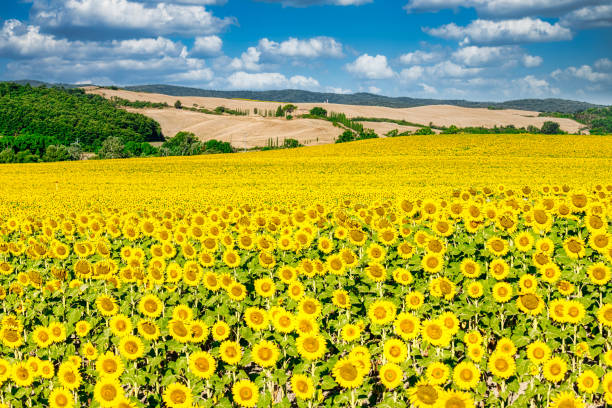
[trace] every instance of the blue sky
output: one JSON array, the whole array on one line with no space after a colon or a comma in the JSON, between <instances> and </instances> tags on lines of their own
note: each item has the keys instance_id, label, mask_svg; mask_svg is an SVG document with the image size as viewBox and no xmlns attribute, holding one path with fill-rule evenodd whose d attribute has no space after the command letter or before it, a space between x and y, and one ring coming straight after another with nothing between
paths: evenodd
<instances>
[{"instance_id":1,"label":"blue sky","mask_svg":"<svg viewBox=\"0 0 612 408\"><path fill-rule=\"evenodd\" d=\"M213 0L3 0L0 4L0 79L35 79L52 82L111 84L122 85L164 83L212 89L279 89L294 88L327 92L369 92L393 96L500 101L512 99L559 97L612 105L612 0Z\"/></svg>"}]
</instances>

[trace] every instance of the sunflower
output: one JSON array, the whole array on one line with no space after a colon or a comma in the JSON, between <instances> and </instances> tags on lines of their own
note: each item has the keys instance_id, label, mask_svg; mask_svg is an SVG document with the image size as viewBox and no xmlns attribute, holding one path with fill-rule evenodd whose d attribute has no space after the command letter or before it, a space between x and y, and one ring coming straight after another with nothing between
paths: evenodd
<instances>
[{"instance_id":1,"label":"sunflower","mask_svg":"<svg viewBox=\"0 0 612 408\"><path fill-rule=\"evenodd\" d=\"M114 408L124 396L124 392L116 378L106 377L102 377L96 384L94 388L94 399L104 408Z\"/></svg>"},{"instance_id":2,"label":"sunflower","mask_svg":"<svg viewBox=\"0 0 612 408\"><path fill-rule=\"evenodd\" d=\"M379 377L382 384L388 389L393 389L397 387L402 383L403 377L403 373L401 369L397 364L391 363L386 363L380 367L379 372Z\"/></svg>"},{"instance_id":3,"label":"sunflower","mask_svg":"<svg viewBox=\"0 0 612 408\"><path fill-rule=\"evenodd\" d=\"M441 385L445 383L449 378L450 370L448 366L441 362L434 362L429 364L427 368L425 373L428 383L435 385Z\"/></svg>"},{"instance_id":4,"label":"sunflower","mask_svg":"<svg viewBox=\"0 0 612 408\"><path fill-rule=\"evenodd\" d=\"M240 266L241 260L241 258L239 254L235 250L229 249L224 252L222 256L223 261L228 267L232 268L236 268Z\"/></svg>"},{"instance_id":5,"label":"sunflower","mask_svg":"<svg viewBox=\"0 0 612 408\"><path fill-rule=\"evenodd\" d=\"M131 333L133 329L133 326L130 318L122 314L117 314L112 317L109 322L110 329L112 333L118 337L123 337Z\"/></svg>"},{"instance_id":6,"label":"sunflower","mask_svg":"<svg viewBox=\"0 0 612 408\"><path fill-rule=\"evenodd\" d=\"M129 360L134 360L139 358L144 355L145 348L143 342L136 336L132 335L128 335L121 338L119 345L119 350L121 355L125 358Z\"/></svg>"},{"instance_id":7,"label":"sunflower","mask_svg":"<svg viewBox=\"0 0 612 408\"><path fill-rule=\"evenodd\" d=\"M219 350L220 356L222 360L228 364L233 365L238 364L242 358L242 350L239 343L232 341L226 340L221 343Z\"/></svg>"},{"instance_id":8,"label":"sunflower","mask_svg":"<svg viewBox=\"0 0 612 408\"><path fill-rule=\"evenodd\" d=\"M216 368L216 362L212 356L208 353L204 351L198 351L189 355L189 367L191 372L196 376L200 378L207 379L211 377L214 373Z\"/></svg>"},{"instance_id":9,"label":"sunflower","mask_svg":"<svg viewBox=\"0 0 612 408\"><path fill-rule=\"evenodd\" d=\"M412 244L406 241L404 241L399 244L396 249L397 249L398 255L403 259L409 259L415 254L416 250L415 246Z\"/></svg>"},{"instance_id":10,"label":"sunflower","mask_svg":"<svg viewBox=\"0 0 612 408\"><path fill-rule=\"evenodd\" d=\"M239 405L245 407L250 408L255 407L258 401L259 397L259 391L257 387L254 383L249 380L241 380L232 385L232 393L234 401Z\"/></svg>"},{"instance_id":11,"label":"sunflower","mask_svg":"<svg viewBox=\"0 0 612 408\"><path fill-rule=\"evenodd\" d=\"M189 323L190 335L190 341L193 343L200 343L205 342L208 336L208 328L206 324L201 320L194 320Z\"/></svg>"},{"instance_id":12,"label":"sunflower","mask_svg":"<svg viewBox=\"0 0 612 408\"><path fill-rule=\"evenodd\" d=\"M514 359L510 356L501 352L495 351L490 355L488 363L488 368L491 373L496 376L504 379L508 379L510 377L515 374L516 368L516 364Z\"/></svg>"},{"instance_id":13,"label":"sunflower","mask_svg":"<svg viewBox=\"0 0 612 408\"><path fill-rule=\"evenodd\" d=\"M230 333L230 328L228 324L223 321L218 321L212 326L211 331L214 340L217 341L222 341L228 338Z\"/></svg>"},{"instance_id":14,"label":"sunflower","mask_svg":"<svg viewBox=\"0 0 612 408\"><path fill-rule=\"evenodd\" d=\"M28 366L26 362L18 362L12 367L11 378L15 384L21 387L29 387L34 380L34 374Z\"/></svg>"},{"instance_id":15,"label":"sunflower","mask_svg":"<svg viewBox=\"0 0 612 408\"><path fill-rule=\"evenodd\" d=\"M294 330L295 325L294 316L289 312L283 309L277 313L273 315L272 320L273 325L276 330L282 333L288 333Z\"/></svg>"},{"instance_id":16,"label":"sunflower","mask_svg":"<svg viewBox=\"0 0 612 408\"><path fill-rule=\"evenodd\" d=\"M433 253L428 253L421 259L421 266L426 272L431 273L435 273L439 272L443 269L444 265L442 255Z\"/></svg>"},{"instance_id":17,"label":"sunflower","mask_svg":"<svg viewBox=\"0 0 612 408\"><path fill-rule=\"evenodd\" d=\"M181 343L186 343L191 341L191 334L190 321L186 321L177 319L171 319L168 323L168 331L172 338L177 341Z\"/></svg>"},{"instance_id":18,"label":"sunflower","mask_svg":"<svg viewBox=\"0 0 612 408\"><path fill-rule=\"evenodd\" d=\"M561 280L556 285L558 290L561 294L566 296L571 294L573 293L575 288L573 284L566 280Z\"/></svg>"},{"instance_id":19,"label":"sunflower","mask_svg":"<svg viewBox=\"0 0 612 408\"><path fill-rule=\"evenodd\" d=\"M32 338L33 336L34 341L39 348L45 348L51 344L52 344L53 340L52 340L50 331L46 328L42 326L38 326L32 333Z\"/></svg>"},{"instance_id":20,"label":"sunflower","mask_svg":"<svg viewBox=\"0 0 612 408\"><path fill-rule=\"evenodd\" d=\"M424 294L418 291L414 291L408 293L405 298L406 307L412 310L416 310L418 309L423 305L424 301Z\"/></svg>"},{"instance_id":21,"label":"sunflower","mask_svg":"<svg viewBox=\"0 0 612 408\"><path fill-rule=\"evenodd\" d=\"M420 319L412 314L406 313L400 313L397 317L394 323L394 330L395 334L399 335L402 339L407 340L413 339L417 337L420 331Z\"/></svg>"},{"instance_id":22,"label":"sunflower","mask_svg":"<svg viewBox=\"0 0 612 408\"><path fill-rule=\"evenodd\" d=\"M577 324L581 322L585 318L586 314L585 308L583 304L575 300L571 300L566 302L565 311L566 309L566 320L568 323Z\"/></svg>"},{"instance_id":23,"label":"sunflower","mask_svg":"<svg viewBox=\"0 0 612 408\"><path fill-rule=\"evenodd\" d=\"M475 404L472 396L468 393L460 391L451 390L443 393L439 406L441 408L474 408Z\"/></svg>"},{"instance_id":24,"label":"sunflower","mask_svg":"<svg viewBox=\"0 0 612 408\"><path fill-rule=\"evenodd\" d=\"M541 341L536 341L527 346L527 357L532 363L536 365L540 365L549 359L551 354L551 350L549 346L545 343Z\"/></svg>"},{"instance_id":25,"label":"sunflower","mask_svg":"<svg viewBox=\"0 0 612 408\"><path fill-rule=\"evenodd\" d=\"M515 355L517 351L517 349L514 343L510 338L505 337L498 340L495 350L506 355L511 356Z\"/></svg>"},{"instance_id":26,"label":"sunflower","mask_svg":"<svg viewBox=\"0 0 612 408\"><path fill-rule=\"evenodd\" d=\"M346 342L351 342L359 338L361 334L361 330L359 326L354 324L347 324L341 328L341 335L342 339Z\"/></svg>"},{"instance_id":27,"label":"sunflower","mask_svg":"<svg viewBox=\"0 0 612 408\"><path fill-rule=\"evenodd\" d=\"M205 287L209 290L215 292L221 289L221 285L220 280L218 276L215 272L209 271L208 271L204 273L202 281L203 281Z\"/></svg>"},{"instance_id":28,"label":"sunflower","mask_svg":"<svg viewBox=\"0 0 612 408\"><path fill-rule=\"evenodd\" d=\"M589 266L587 270L587 273L592 283L598 285L603 285L607 284L610 280L612 276L612 272L608 266L603 263L599 262L600 263L595 263Z\"/></svg>"},{"instance_id":29,"label":"sunflower","mask_svg":"<svg viewBox=\"0 0 612 408\"><path fill-rule=\"evenodd\" d=\"M304 286L301 282L296 280L290 283L287 289L287 292L290 298L297 301L301 299L304 295Z\"/></svg>"},{"instance_id":30,"label":"sunflower","mask_svg":"<svg viewBox=\"0 0 612 408\"><path fill-rule=\"evenodd\" d=\"M445 327L443 323L437 319L427 320L422 321L421 329L421 333L423 340L435 346L447 347L449 345L452 338L449 331Z\"/></svg>"},{"instance_id":31,"label":"sunflower","mask_svg":"<svg viewBox=\"0 0 612 408\"><path fill-rule=\"evenodd\" d=\"M364 379L364 373L353 359L345 357L338 360L334 365L332 371L334 378L339 385L344 388L356 388L360 386Z\"/></svg>"},{"instance_id":32,"label":"sunflower","mask_svg":"<svg viewBox=\"0 0 612 408\"><path fill-rule=\"evenodd\" d=\"M527 231L523 231L516 235L514 239L514 243L517 249L521 252L529 252L532 248L534 243L534 239L532 235Z\"/></svg>"},{"instance_id":33,"label":"sunflower","mask_svg":"<svg viewBox=\"0 0 612 408\"><path fill-rule=\"evenodd\" d=\"M542 281L553 284L559 280L561 276L561 272L559 266L553 262L549 262L539 268L539 273L540 271Z\"/></svg>"},{"instance_id":34,"label":"sunflower","mask_svg":"<svg viewBox=\"0 0 612 408\"><path fill-rule=\"evenodd\" d=\"M578 377L576 381L579 390L584 393L592 393L596 392L599 387L600 382L598 376L591 370L584 370Z\"/></svg>"},{"instance_id":35,"label":"sunflower","mask_svg":"<svg viewBox=\"0 0 612 408\"><path fill-rule=\"evenodd\" d=\"M484 349L482 345L478 344L476 345L470 345L468 346L467 355L471 360L475 362L479 362L481 361L484 354Z\"/></svg>"},{"instance_id":36,"label":"sunflower","mask_svg":"<svg viewBox=\"0 0 612 408\"><path fill-rule=\"evenodd\" d=\"M70 390L76 389L80 386L82 381L82 377L78 370L78 366L77 366L71 362L65 362L60 364L57 375L61 386L66 388Z\"/></svg>"},{"instance_id":37,"label":"sunflower","mask_svg":"<svg viewBox=\"0 0 612 408\"><path fill-rule=\"evenodd\" d=\"M270 367L275 365L278 359L280 352L277 345L274 343L266 340L262 340L252 348L251 355L254 362L260 366L265 368Z\"/></svg>"},{"instance_id":38,"label":"sunflower","mask_svg":"<svg viewBox=\"0 0 612 408\"><path fill-rule=\"evenodd\" d=\"M550 405L548 406L551 408L584 408L584 403L571 392L564 391L553 397Z\"/></svg>"},{"instance_id":39,"label":"sunflower","mask_svg":"<svg viewBox=\"0 0 612 408\"><path fill-rule=\"evenodd\" d=\"M269 319L268 314L265 310L255 307L250 307L245 310L244 317L247 326L254 330L260 331L268 327L269 323Z\"/></svg>"},{"instance_id":40,"label":"sunflower","mask_svg":"<svg viewBox=\"0 0 612 408\"><path fill-rule=\"evenodd\" d=\"M227 289L227 292L231 300L238 301L236 302L242 301L246 297L247 293L246 287L242 284L237 282L232 282Z\"/></svg>"},{"instance_id":41,"label":"sunflower","mask_svg":"<svg viewBox=\"0 0 612 408\"><path fill-rule=\"evenodd\" d=\"M99 312L104 316L112 316L118 312L118 307L115 300L112 296L106 295L100 295L96 300L96 305Z\"/></svg>"},{"instance_id":42,"label":"sunflower","mask_svg":"<svg viewBox=\"0 0 612 408\"><path fill-rule=\"evenodd\" d=\"M424 380L421 380L412 387L408 389L408 392L410 403L417 408L437 408L444 394L443 390L438 386L430 383Z\"/></svg>"},{"instance_id":43,"label":"sunflower","mask_svg":"<svg viewBox=\"0 0 612 408\"><path fill-rule=\"evenodd\" d=\"M65 325L59 322L51 322L48 327L51 338L54 343L57 343L62 342L67 339L66 338L67 334Z\"/></svg>"},{"instance_id":44,"label":"sunflower","mask_svg":"<svg viewBox=\"0 0 612 408\"><path fill-rule=\"evenodd\" d=\"M314 334L303 334L299 336L296 340L296 346L299 353L303 358L310 360L316 360L320 358L324 355L327 350L325 339L321 335L312 333Z\"/></svg>"},{"instance_id":45,"label":"sunflower","mask_svg":"<svg viewBox=\"0 0 612 408\"><path fill-rule=\"evenodd\" d=\"M494 256L500 257L506 255L509 249L509 246L507 241L501 238L497 237L493 237L486 241L486 247Z\"/></svg>"},{"instance_id":46,"label":"sunflower","mask_svg":"<svg viewBox=\"0 0 612 408\"><path fill-rule=\"evenodd\" d=\"M467 285L466 289L465 289L468 295L472 298L479 298L483 296L484 294L484 288L481 282L469 282Z\"/></svg>"},{"instance_id":47,"label":"sunflower","mask_svg":"<svg viewBox=\"0 0 612 408\"><path fill-rule=\"evenodd\" d=\"M159 326L153 321L142 319L138 322L137 327L138 332L145 340L155 340L160 337L161 333Z\"/></svg>"},{"instance_id":48,"label":"sunflower","mask_svg":"<svg viewBox=\"0 0 612 408\"><path fill-rule=\"evenodd\" d=\"M584 240L578 237L567 237L563 243L563 247L568 257L572 259L578 259L584 257L586 253Z\"/></svg>"},{"instance_id":49,"label":"sunflower","mask_svg":"<svg viewBox=\"0 0 612 408\"><path fill-rule=\"evenodd\" d=\"M143 297L140 301L138 306L138 310L144 315L150 318L157 318L162 314L164 306L161 300L156 296L152 294L148 294Z\"/></svg>"},{"instance_id":50,"label":"sunflower","mask_svg":"<svg viewBox=\"0 0 612 408\"><path fill-rule=\"evenodd\" d=\"M392 276L394 280L394 281L402 285L408 285L414 282L414 277L410 271L406 269L402 268L397 268L392 272Z\"/></svg>"},{"instance_id":51,"label":"sunflower","mask_svg":"<svg viewBox=\"0 0 612 408\"><path fill-rule=\"evenodd\" d=\"M472 362L464 361L455 366L453 373L453 381L456 387L462 390L472 389L476 387L479 381L480 377L480 372L476 366Z\"/></svg>"},{"instance_id":52,"label":"sunflower","mask_svg":"<svg viewBox=\"0 0 612 408\"><path fill-rule=\"evenodd\" d=\"M89 360L95 360L98 356L98 351L94 345L90 342L86 343L81 346L81 354L86 358Z\"/></svg>"},{"instance_id":53,"label":"sunflower","mask_svg":"<svg viewBox=\"0 0 612 408\"><path fill-rule=\"evenodd\" d=\"M298 399L312 399L315 394L315 389L314 385L313 380L305 375L301 374L293 374L291 378L291 388Z\"/></svg>"},{"instance_id":54,"label":"sunflower","mask_svg":"<svg viewBox=\"0 0 612 408\"><path fill-rule=\"evenodd\" d=\"M519 282L519 287L522 293L535 293L537 289L537 278L534 276L530 274L524 274L520 277Z\"/></svg>"},{"instance_id":55,"label":"sunflower","mask_svg":"<svg viewBox=\"0 0 612 408\"><path fill-rule=\"evenodd\" d=\"M277 273L281 281L286 284L289 284L297 278L297 274L296 269L288 265L284 265L277 270Z\"/></svg>"},{"instance_id":56,"label":"sunflower","mask_svg":"<svg viewBox=\"0 0 612 408\"><path fill-rule=\"evenodd\" d=\"M190 388L180 383L175 382L167 386L164 391L163 396L163 400L169 408L191 408L193 399L192 392Z\"/></svg>"},{"instance_id":57,"label":"sunflower","mask_svg":"<svg viewBox=\"0 0 612 408\"><path fill-rule=\"evenodd\" d=\"M313 334L319 332L319 328L318 324L315 319L309 316L301 314L298 314L295 319L295 325L294 323L295 330L299 335L306 334Z\"/></svg>"},{"instance_id":58,"label":"sunflower","mask_svg":"<svg viewBox=\"0 0 612 408\"><path fill-rule=\"evenodd\" d=\"M462 274L466 277L471 278L475 278L479 277L481 273L481 269L479 264L472 259L466 258L460 264L460 270Z\"/></svg>"},{"instance_id":59,"label":"sunflower","mask_svg":"<svg viewBox=\"0 0 612 408\"><path fill-rule=\"evenodd\" d=\"M601 382L602 384L603 391L608 395L612 395L612 372L607 372L604 376Z\"/></svg>"},{"instance_id":60,"label":"sunflower","mask_svg":"<svg viewBox=\"0 0 612 408\"><path fill-rule=\"evenodd\" d=\"M0 358L0 384L7 380L11 375L12 374L11 370L11 366L9 362L6 360L2 358Z\"/></svg>"},{"instance_id":61,"label":"sunflower","mask_svg":"<svg viewBox=\"0 0 612 408\"><path fill-rule=\"evenodd\" d=\"M483 337L481 333L476 330L472 330L474 331L467 332L464 337L463 340L467 345L479 345L483 342Z\"/></svg>"},{"instance_id":62,"label":"sunflower","mask_svg":"<svg viewBox=\"0 0 612 408\"><path fill-rule=\"evenodd\" d=\"M398 339L388 339L384 344L383 349L383 353L385 358L392 363L401 363L405 361L408 356L408 350L406 344L402 341Z\"/></svg>"},{"instance_id":63,"label":"sunflower","mask_svg":"<svg viewBox=\"0 0 612 408\"><path fill-rule=\"evenodd\" d=\"M320 301L312 297L307 297L302 298L299 303L298 308L299 313L310 316L314 318L318 317L321 312L321 305Z\"/></svg>"},{"instance_id":64,"label":"sunflower","mask_svg":"<svg viewBox=\"0 0 612 408\"><path fill-rule=\"evenodd\" d=\"M528 293L518 296L516 303L520 310L527 314L532 315L539 315L543 310L545 306L544 300L540 298L540 296L534 293Z\"/></svg>"},{"instance_id":65,"label":"sunflower","mask_svg":"<svg viewBox=\"0 0 612 408\"><path fill-rule=\"evenodd\" d=\"M509 283L505 282L498 282L493 286L492 290L492 294L495 301L499 303L503 303L507 302L511 299L513 295L513 291L512 287Z\"/></svg>"},{"instance_id":66,"label":"sunflower","mask_svg":"<svg viewBox=\"0 0 612 408\"><path fill-rule=\"evenodd\" d=\"M123 372L124 368L123 362L120 357L116 355L111 352L107 352L99 356L95 363L96 370L101 377L109 377L116 378L120 377Z\"/></svg>"},{"instance_id":67,"label":"sunflower","mask_svg":"<svg viewBox=\"0 0 612 408\"><path fill-rule=\"evenodd\" d=\"M454 313L449 311L442 314L438 317L438 320L441 321L450 334L452 337L459 331L460 327L460 323L458 317Z\"/></svg>"},{"instance_id":68,"label":"sunflower","mask_svg":"<svg viewBox=\"0 0 612 408\"><path fill-rule=\"evenodd\" d=\"M368 315L373 324L384 325L389 323L395 319L397 309L395 305L391 302L386 300L377 300L372 303L368 309Z\"/></svg>"},{"instance_id":69,"label":"sunflower","mask_svg":"<svg viewBox=\"0 0 612 408\"><path fill-rule=\"evenodd\" d=\"M545 379L549 381L554 383L558 383L564 378L567 371L567 363L560 357L553 357L545 362L543 366L543 374Z\"/></svg>"},{"instance_id":70,"label":"sunflower","mask_svg":"<svg viewBox=\"0 0 612 408\"><path fill-rule=\"evenodd\" d=\"M375 282L384 282L387 276L386 273L386 267L381 264L376 262L372 262L365 268L366 276L370 279Z\"/></svg>"},{"instance_id":71,"label":"sunflower","mask_svg":"<svg viewBox=\"0 0 612 408\"><path fill-rule=\"evenodd\" d=\"M365 251L370 260L377 262L380 262L384 260L386 255L386 251L383 247L376 243L371 243Z\"/></svg>"},{"instance_id":72,"label":"sunflower","mask_svg":"<svg viewBox=\"0 0 612 408\"><path fill-rule=\"evenodd\" d=\"M494 259L489 265L489 272L495 279L499 281L504 280L508 276L510 271L510 267L505 260L501 259Z\"/></svg>"},{"instance_id":73,"label":"sunflower","mask_svg":"<svg viewBox=\"0 0 612 408\"><path fill-rule=\"evenodd\" d=\"M262 297L266 298L273 297L275 293L276 289L275 283L272 279L268 278L262 278L255 280L254 285L257 294Z\"/></svg>"},{"instance_id":74,"label":"sunflower","mask_svg":"<svg viewBox=\"0 0 612 408\"><path fill-rule=\"evenodd\" d=\"M332 294L332 303L337 307L343 309L350 309L351 305L349 294L346 290L340 289L336 289Z\"/></svg>"}]
</instances>

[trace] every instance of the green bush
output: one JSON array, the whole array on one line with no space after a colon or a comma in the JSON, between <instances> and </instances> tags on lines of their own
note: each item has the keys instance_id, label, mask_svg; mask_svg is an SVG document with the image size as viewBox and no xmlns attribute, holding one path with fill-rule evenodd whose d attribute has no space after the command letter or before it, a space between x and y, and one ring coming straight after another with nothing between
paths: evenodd
<instances>
[{"instance_id":1,"label":"green bush","mask_svg":"<svg viewBox=\"0 0 612 408\"><path fill-rule=\"evenodd\" d=\"M327 111L324 109L320 107L315 107L310 110L310 115L322 117L326 117L327 115Z\"/></svg>"}]
</instances>

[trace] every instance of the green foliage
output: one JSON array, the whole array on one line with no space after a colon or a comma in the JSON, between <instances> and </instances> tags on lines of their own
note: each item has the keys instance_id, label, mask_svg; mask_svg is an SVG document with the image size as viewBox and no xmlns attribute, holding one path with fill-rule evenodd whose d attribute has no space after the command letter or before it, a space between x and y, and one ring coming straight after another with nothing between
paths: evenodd
<instances>
[{"instance_id":1,"label":"green foliage","mask_svg":"<svg viewBox=\"0 0 612 408\"><path fill-rule=\"evenodd\" d=\"M321 117L326 117L327 115L327 111L321 107L315 107L310 110L310 115Z\"/></svg>"},{"instance_id":2,"label":"green foliage","mask_svg":"<svg viewBox=\"0 0 612 408\"><path fill-rule=\"evenodd\" d=\"M37 154L42 155L48 146L52 144L68 145L78 141L84 150L94 151L101 147L103 141L112 136L119 137L123 142L132 141L143 142L164 140L158 122L139 114L130 113L118 108L113 102L97 95L87 94L81 89L45 88L33 88L29 85L23 86L12 83L0 83L0 134L12 136L26 134L39 136L53 142L36 148Z\"/></svg>"},{"instance_id":3,"label":"green foliage","mask_svg":"<svg viewBox=\"0 0 612 408\"><path fill-rule=\"evenodd\" d=\"M373 130L369 129L365 129L357 134L350 130L345 131L336 139L335 143L342 143L361 140L369 139L378 138L378 136Z\"/></svg>"},{"instance_id":4,"label":"green foliage","mask_svg":"<svg viewBox=\"0 0 612 408\"><path fill-rule=\"evenodd\" d=\"M436 133L429 127L424 127L419 129L413 134L418 135L432 135Z\"/></svg>"},{"instance_id":5,"label":"green foliage","mask_svg":"<svg viewBox=\"0 0 612 408\"><path fill-rule=\"evenodd\" d=\"M290 114L299 108L295 105L291 104L287 104L282 107L284 114Z\"/></svg>"},{"instance_id":6,"label":"green foliage","mask_svg":"<svg viewBox=\"0 0 612 408\"><path fill-rule=\"evenodd\" d=\"M236 110L224 107L225 106L219 106L215 108L214 113L217 114L223 114L225 113L230 115L241 116L246 116L249 114L249 110Z\"/></svg>"},{"instance_id":7,"label":"green foliage","mask_svg":"<svg viewBox=\"0 0 612 408\"><path fill-rule=\"evenodd\" d=\"M278 117L283 117L284 115L284 111L281 105L279 105L276 111L275 116Z\"/></svg>"},{"instance_id":8,"label":"green foliage","mask_svg":"<svg viewBox=\"0 0 612 408\"><path fill-rule=\"evenodd\" d=\"M455 125L451 125L450 127L442 131L444 132L441 133L446 134L456 134L460 133L460 129L456 126Z\"/></svg>"},{"instance_id":9,"label":"green foliage","mask_svg":"<svg viewBox=\"0 0 612 408\"><path fill-rule=\"evenodd\" d=\"M79 160L81 156L82 152L80 148L77 144L74 144L70 146L58 145L51 145L47 147L45 153L42 157L42 161L49 162L66 161Z\"/></svg>"},{"instance_id":10,"label":"green foliage","mask_svg":"<svg viewBox=\"0 0 612 408\"><path fill-rule=\"evenodd\" d=\"M350 130L346 130L336 139L335 143L341 143L350 142L355 140L355 134Z\"/></svg>"},{"instance_id":11,"label":"green foliage","mask_svg":"<svg viewBox=\"0 0 612 408\"><path fill-rule=\"evenodd\" d=\"M285 138L283 145L284 148L295 148L304 146L298 141L298 140L290 138L286 139Z\"/></svg>"},{"instance_id":12,"label":"green foliage","mask_svg":"<svg viewBox=\"0 0 612 408\"><path fill-rule=\"evenodd\" d=\"M105 159L114 159L127 157L124 149L124 145L120 138L116 137L110 137L103 141L101 148L100 148L97 153L98 158Z\"/></svg>"},{"instance_id":13,"label":"green foliage","mask_svg":"<svg viewBox=\"0 0 612 408\"><path fill-rule=\"evenodd\" d=\"M205 153L207 154L226 153L233 153L234 149L229 142L224 142L213 139L204 142Z\"/></svg>"},{"instance_id":14,"label":"green foliage","mask_svg":"<svg viewBox=\"0 0 612 408\"><path fill-rule=\"evenodd\" d=\"M124 154L128 157L139 157L154 156L159 154L159 150L150 144L145 142L141 143L130 141L125 143L124 150Z\"/></svg>"},{"instance_id":15,"label":"green foliage","mask_svg":"<svg viewBox=\"0 0 612 408\"><path fill-rule=\"evenodd\" d=\"M164 156L184 156L197 155L203 152L204 148L203 145L192 132L179 132L172 138L165 141L161 147L160 154Z\"/></svg>"},{"instance_id":16,"label":"green foliage","mask_svg":"<svg viewBox=\"0 0 612 408\"><path fill-rule=\"evenodd\" d=\"M182 104L180 100L178 100L174 103L174 107L177 109L182 109Z\"/></svg>"},{"instance_id":17,"label":"green foliage","mask_svg":"<svg viewBox=\"0 0 612 408\"><path fill-rule=\"evenodd\" d=\"M585 127L589 129L591 134L612 134L612 107L603 107L601 108L592 108L574 113L550 112L541 113L540 117L567 118L572 119L585 125Z\"/></svg>"},{"instance_id":18,"label":"green foliage","mask_svg":"<svg viewBox=\"0 0 612 408\"><path fill-rule=\"evenodd\" d=\"M112 103L116 106L121 107L129 107L142 109L143 108L154 108L159 109L171 107L165 102L161 102L135 101L131 101L118 97L114 96L110 98Z\"/></svg>"},{"instance_id":19,"label":"green foliage","mask_svg":"<svg viewBox=\"0 0 612 408\"><path fill-rule=\"evenodd\" d=\"M541 133L550 135L555 134L561 134L562 132L559 123L551 121L545 121L541 129Z\"/></svg>"}]
</instances>

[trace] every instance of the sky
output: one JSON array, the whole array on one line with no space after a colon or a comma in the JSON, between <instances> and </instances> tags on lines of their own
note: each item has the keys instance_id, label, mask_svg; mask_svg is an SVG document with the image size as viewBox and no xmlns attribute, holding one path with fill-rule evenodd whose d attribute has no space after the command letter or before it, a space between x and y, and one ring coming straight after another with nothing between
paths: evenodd
<instances>
[{"instance_id":1,"label":"sky","mask_svg":"<svg viewBox=\"0 0 612 408\"><path fill-rule=\"evenodd\" d=\"M384 95L439 99L463 99L479 101L499 101L524 98L563 98L612 105L612 0L1 0L0 5L0 80L33 79L55 83L91 83L102 85L170 84L220 90L302 89L311 91L344 93L367 92Z\"/></svg>"}]
</instances>

